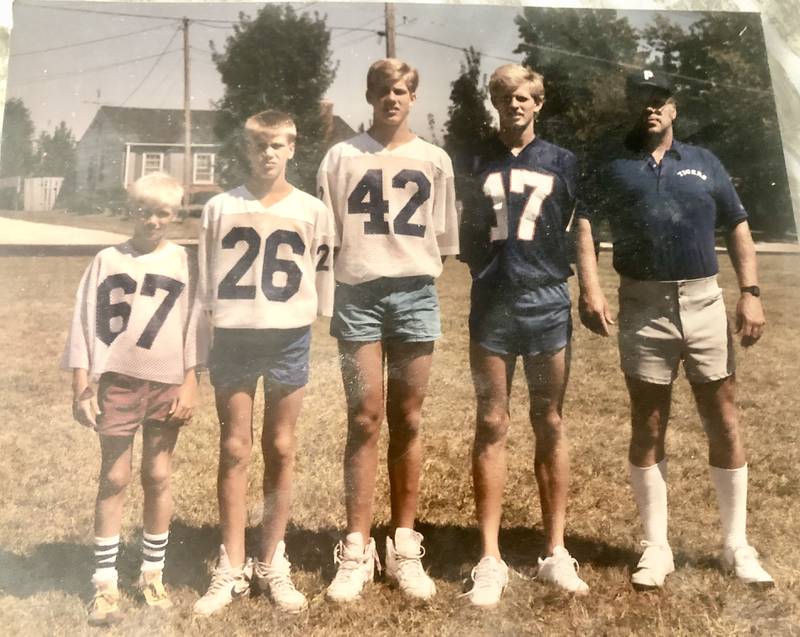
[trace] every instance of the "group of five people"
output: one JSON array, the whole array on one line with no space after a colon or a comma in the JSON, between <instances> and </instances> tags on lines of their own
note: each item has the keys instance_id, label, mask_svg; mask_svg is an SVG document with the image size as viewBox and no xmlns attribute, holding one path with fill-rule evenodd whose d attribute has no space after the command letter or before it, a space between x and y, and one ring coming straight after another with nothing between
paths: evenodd
<instances>
[{"instance_id":1,"label":"group of five people","mask_svg":"<svg viewBox=\"0 0 800 637\"><path fill-rule=\"evenodd\" d=\"M130 479L133 433L143 425L144 538L140 590L148 605L166 608L170 603L161 578L171 516L170 463L179 425L188 419L196 401L196 368L207 359L220 423L218 494L222 542L208 591L194 604L195 613L208 616L254 588L266 593L280 609L296 613L308 607L306 597L293 586L284 537L290 514L296 427L309 370L310 325L318 314L332 316L330 330L337 339L349 421L344 453L346 533L334 552L338 570L325 595L334 602L356 600L381 564L371 532L380 429L385 416L389 433L388 463L391 515L385 551L386 576L411 598L429 600L437 588L422 566L423 536L414 529L422 462L420 428L435 340L442 334L435 281L447 256L458 255L472 274L469 359L478 407L471 469L482 548L467 598L478 607L495 606L509 580L499 547L511 383L517 358L521 355L528 388L544 539L537 578L579 595L589 591L564 543L570 463L562 409L569 371L571 330L569 225L576 233L581 320L593 332L608 336L613 322L598 279L593 227L602 215L609 218L614 242L614 266L621 276L619 326L620 356L631 400L630 480L644 527L644 551L631 580L637 589L657 588L674 569L667 533L665 437L672 385L682 359L708 436L711 477L718 495L723 530L723 564L748 584L772 585L745 535L747 468L736 418L732 340L717 280L714 227L723 224L742 294L735 313L745 347L757 341L764 326L753 247L744 210L723 167L709 151L674 141L671 128L678 109L667 77L647 68L628 77L627 97L632 119L629 134L600 174L599 187L580 194L576 155L536 136L535 123L544 103L544 79L530 68L508 63L493 72L488 89L500 123L496 138L474 162L470 192L459 193L465 207L459 223L452 163L445 152L411 132L407 119L416 98L418 73L400 60L384 58L368 69L366 97L374 112L370 129L329 149L318 170L318 199L296 189L285 178L298 133L290 116L271 110L251 116L244 125L249 176L244 185L211 198L202 214L196 286L185 251L165 239L164 230L181 203L181 185L162 173L141 177L129 192L137 222L130 242L101 251L83 275L63 366L73 369L74 418L100 433L102 461L95 519L95 590L89 622L106 624L120 617L116 566L124 491ZM265 403L261 444L265 461L263 524L255 561L245 553L247 471L253 443L253 409L258 378L263 378ZM99 380L96 402L89 382ZM203 324L214 328L210 344Z\"/></svg>"}]
</instances>

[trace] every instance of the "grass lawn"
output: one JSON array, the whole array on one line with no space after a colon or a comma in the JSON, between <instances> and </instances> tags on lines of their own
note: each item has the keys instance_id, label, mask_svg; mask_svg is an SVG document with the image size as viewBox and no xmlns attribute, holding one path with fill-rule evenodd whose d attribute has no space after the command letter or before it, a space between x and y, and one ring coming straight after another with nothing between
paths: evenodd
<instances>
[{"instance_id":1,"label":"grass lawn","mask_svg":"<svg viewBox=\"0 0 800 637\"><path fill-rule=\"evenodd\" d=\"M361 603L339 607L325 602L324 591L334 572L332 554L344 521L341 460L345 437L345 413L334 340L327 336L327 320L314 327L312 377L299 423L294 514L287 541L298 587L311 598L310 611L292 619L278 614L265 599L248 599L203 622L192 617L191 606L206 587L219 540L215 482L218 427L207 377L202 378L200 411L178 441L173 482L175 513L165 578L176 606L164 615L147 612L133 597L141 531L141 488L132 484L125 513L119 566L127 611L124 621L104 635L211 635L286 634L295 635L553 635L800 634L800 550L797 545L800 450L797 443L800 295L800 260L792 256L764 256L759 263L769 324L761 344L748 351L738 350L738 401L745 430L750 467L749 534L779 586L768 593L752 591L718 570L719 531L715 496L708 478L705 441L685 379L676 384L669 444L670 530L678 569L661 592L638 594L629 587L629 573L637 558L640 527L627 482L628 407L614 340L600 339L576 324L565 416L569 431L572 468L567 543L592 591L586 598L572 598L531 579L543 541L532 462L533 438L527 422L527 398L521 372L514 385L508 481L500 547L515 573L498 609L485 613L471 608L459 596L479 553L469 468L475 402L467 364L468 275L463 265L449 260L440 282L444 336L437 346L424 423L424 469L417 528L426 536L426 562L439 590L429 607L410 606L381 580L367 589ZM87 258L67 257L3 258L0 318L4 329L0 442L3 505L0 510L0 633L7 635L75 635L96 633L86 626L85 605L90 591L92 519L99 459L97 436L71 421L69 375L57 369L76 287ZM375 536L381 552L389 516L386 473L382 464L376 492ZM258 453L250 471L251 547L260 510L261 461ZM614 279L606 253L601 258L606 290L613 304ZM728 292L737 289L730 265L723 259L722 282ZM736 296L727 293L730 310Z\"/></svg>"}]
</instances>

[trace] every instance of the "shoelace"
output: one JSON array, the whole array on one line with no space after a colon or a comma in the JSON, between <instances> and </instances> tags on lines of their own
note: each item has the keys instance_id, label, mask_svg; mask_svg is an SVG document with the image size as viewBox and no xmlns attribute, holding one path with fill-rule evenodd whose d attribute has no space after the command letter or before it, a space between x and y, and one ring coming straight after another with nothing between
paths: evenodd
<instances>
[{"instance_id":1,"label":"shoelace","mask_svg":"<svg viewBox=\"0 0 800 637\"><path fill-rule=\"evenodd\" d=\"M236 579L236 574L230 570L217 567L213 572L211 581L207 592L204 597L211 596L235 581Z\"/></svg>"},{"instance_id":2,"label":"shoelace","mask_svg":"<svg viewBox=\"0 0 800 637\"><path fill-rule=\"evenodd\" d=\"M554 561L554 570L561 576L575 576L577 579L580 568L578 561L570 556L568 559L561 558ZM538 572L533 578L534 580L538 578L539 574Z\"/></svg>"},{"instance_id":3,"label":"shoelace","mask_svg":"<svg viewBox=\"0 0 800 637\"><path fill-rule=\"evenodd\" d=\"M296 592L297 590L290 577L291 565L287 560L283 565L277 566L267 565L258 561L255 568L255 572L258 577L264 578L268 581L271 591L276 592Z\"/></svg>"},{"instance_id":4,"label":"shoelace","mask_svg":"<svg viewBox=\"0 0 800 637\"><path fill-rule=\"evenodd\" d=\"M462 596L468 595L474 591L478 591L482 589L499 587L501 588L505 586L503 573L501 569L495 568L489 564L480 565L480 563L472 569L470 577L473 582L473 589L461 595Z\"/></svg>"},{"instance_id":5,"label":"shoelace","mask_svg":"<svg viewBox=\"0 0 800 637\"><path fill-rule=\"evenodd\" d=\"M160 601L167 598L167 593L162 581L158 580L146 584L146 587L150 592L155 601Z\"/></svg>"},{"instance_id":6,"label":"shoelace","mask_svg":"<svg viewBox=\"0 0 800 637\"><path fill-rule=\"evenodd\" d=\"M345 544L341 540L334 548L333 556L335 565L339 566L335 579L338 579L340 574L348 579L354 576L357 572L360 566L365 561L361 559L345 557ZM375 566L379 573L383 571L376 551L371 551Z\"/></svg>"},{"instance_id":7,"label":"shoelace","mask_svg":"<svg viewBox=\"0 0 800 637\"><path fill-rule=\"evenodd\" d=\"M647 568L651 568L650 561L659 558L654 558L653 555L656 551L663 551L664 549L663 545L662 545L645 540L641 540L639 545L645 549L638 563L638 569ZM648 558L648 551L650 552L650 556Z\"/></svg>"},{"instance_id":8,"label":"shoelace","mask_svg":"<svg viewBox=\"0 0 800 637\"><path fill-rule=\"evenodd\" d=\"M426 575L421 563L421 559L425 554L425 548L420 545L418 554L414 556L408 555L404 555L396 552L397 570L399 577L417 577L421 575L419 574Z\"/></svg>"}]
</instances>

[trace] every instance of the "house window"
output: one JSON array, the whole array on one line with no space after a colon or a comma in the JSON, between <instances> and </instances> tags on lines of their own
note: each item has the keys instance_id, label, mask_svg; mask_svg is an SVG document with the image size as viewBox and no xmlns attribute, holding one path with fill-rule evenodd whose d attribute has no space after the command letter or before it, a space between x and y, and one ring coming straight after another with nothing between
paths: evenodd
<instances>
[{"instance_id":1,"label":"house window","mask_svg":"<svg viewBox=\"0 0 800 637\"><path fill-rule=\"evenodd\" d=\"M143 153L142 172L142 176L155 172L159 172L163 170L163 163L164 157L163 153Z\"/></svg>"},{"instance_id":2,"label":"house window","mask_svg":"<svg viewBox=\"0 0 800 637\"><path fill-rule=\"evenodd\" d=\"M215 155L212 153L194 153L194 162L193 183L202 184L209 184L214 183L214 171Z\"/></svg>"}]
</instances>

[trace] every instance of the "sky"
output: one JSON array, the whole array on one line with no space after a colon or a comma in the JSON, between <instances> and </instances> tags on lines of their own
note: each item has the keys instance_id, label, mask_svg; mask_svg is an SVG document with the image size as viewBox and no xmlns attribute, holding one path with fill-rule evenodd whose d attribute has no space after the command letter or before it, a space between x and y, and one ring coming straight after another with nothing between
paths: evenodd
<instances>
[{"instance_id":1,"label":"sky","mask_svg":"<svg viewBox=\"0 0 800 637\"><path fill-rule=\"evenodd\" d=\"M48 2L44 0L17 0L14 4L6 98L20 97L31 112L37 131L52 131L63 119L79 140L101 105L167 108L183 108L183 64L180 19L185 16L191 20L190 36L192 108L205 109L222 96L223 88L211 59L209 40L222 50L240 11L254 16L261 4L248 3ZM471 45L483 53L483 72L489 72L500 64L521 59L513 51L519 40L514 18L520 11L514 7L396 4L397 55L420 70L420 84L410 122L415 131L430 138L429 114L433 114L435 135L441 138L448 107L450 84L458 76L464 48ZM332 34L333 57L339 64L335 80L325 97L334 103L334 112L356 130L360 124L369 125L371 109L364 99L365 76L369 63L385 55L385 41L373 31L384 29L384 3L318 3L292 3L298 11L325 14ZM626 12L635 26L641 26L654 16L655 12ZM672 18L687 23L693 14L671 13Z\"/></svg>"}]
</instances>

